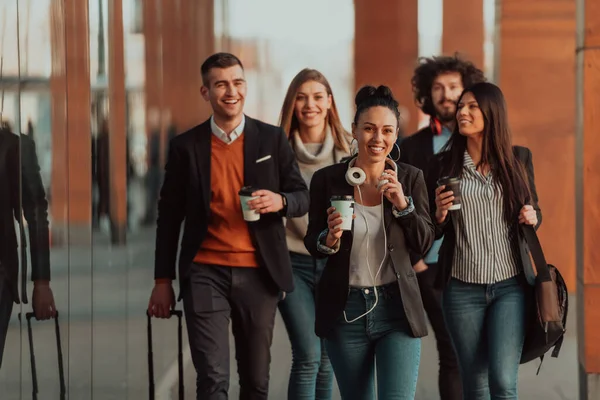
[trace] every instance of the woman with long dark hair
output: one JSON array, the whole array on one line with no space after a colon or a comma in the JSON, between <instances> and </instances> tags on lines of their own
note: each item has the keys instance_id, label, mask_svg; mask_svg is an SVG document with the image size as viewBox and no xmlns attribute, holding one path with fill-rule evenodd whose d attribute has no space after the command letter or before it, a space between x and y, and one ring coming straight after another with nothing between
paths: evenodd
<instances>
[{"instance_id":1,"label":"woman with long dark hair","mask_svg":"<svg viewBox=\"0 0 600 400\"><path fill-rule=\"evenodd\" d=\"M434 216L437 237L445 236L440 255L438 282L443 289L443 308L446 322L459 362L465 399L517 399L517 385L518 369L526 328L528 298L531 292L528 273L531 266L529 260L522 256L525 244L521 238L519 224L538 226L542 222L535 185L531 151L525 147L513 146L504 96L497 86L485 82L473 85L462 93L457 106L457 126L444 151L439 155L427 177ZM451 187L461 190L453 190L437 180L443 177L455 178Z\"/></svg>"}]
</instances>

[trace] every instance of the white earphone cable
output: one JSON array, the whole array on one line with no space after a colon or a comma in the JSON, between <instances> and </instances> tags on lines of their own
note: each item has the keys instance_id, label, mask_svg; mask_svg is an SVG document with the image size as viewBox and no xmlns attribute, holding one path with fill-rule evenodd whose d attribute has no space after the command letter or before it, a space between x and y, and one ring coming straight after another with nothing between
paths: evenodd
<instances>
[{"instance_id":1,"label":"white earphone cable","mask_svg":"<svg viewBox=\"0 0 600 400\"><path fill-rule=\"evenodd\" d=\"M365 223L366 229L366 258L368 271L373 283L373 289L375 296L375 302L371 308L359 316L349 321L345 309L343 312L344 318L347 323L352 323L364 317L373 311L378 304L379 297L376 284L376 280L382 269L387 258L387 236L385 228L384 208L383 199L383 192L381 195L382 225L384 236L384 255L374 278L369 261L369 252L370 232L367 218L363 211L361 213ZM364 204L360 187L358 184L357 188L359 195L361 205Z\"/></svg>"}]
</instances>

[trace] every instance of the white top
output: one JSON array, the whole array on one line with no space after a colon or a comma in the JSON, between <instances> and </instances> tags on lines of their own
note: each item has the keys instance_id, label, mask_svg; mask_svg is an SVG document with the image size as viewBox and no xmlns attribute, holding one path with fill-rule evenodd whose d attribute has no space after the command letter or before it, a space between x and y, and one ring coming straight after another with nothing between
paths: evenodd
<instances>
[{"instance_id":1,"label":"white top","mask_svg":"<svg viewBox=\"0 0 600 400\"><path fill-rule=\"evenodd\" d=\"M243 115L241 122L233 131L230 135L229 135L214 122L214 116L211 116L210 122L212 133L218 138L222 141L227 144L231 144L235 140L241 136L244 130L245 126L245 115Z\"/></svg>"},{"instance_id":2,"label":"white top","mask_svg":"<svg viewBox=\"0 0 600 400\"><path fill-rule=\"evenodd\" d=\"M396 277L391 262L385 243L383 220L383 211L381 205L373 206L365 206L355 203L355 210L356 218L354 219L353 240L350 258L349 281L349 285L355 287L368 287L379 286L396 281ZM377 272L382 264L383 259L383 265L380 272L376 277ZM368 235L367 232L367 226L365 219L368 224ZM367 251L367 242L368 244L368 254ZM371 271L369 274L369 267Z\"/></svg>"}]
</instances>

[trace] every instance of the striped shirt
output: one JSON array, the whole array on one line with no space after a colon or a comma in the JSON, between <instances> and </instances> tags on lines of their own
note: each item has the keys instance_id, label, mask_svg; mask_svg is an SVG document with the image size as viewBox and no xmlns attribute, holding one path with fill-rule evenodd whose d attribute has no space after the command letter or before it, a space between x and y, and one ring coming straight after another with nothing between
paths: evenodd
<instances>
[{"instance_id":1,"label":"striped shirt","mask_svg":"<svg viewBox=\"0 0 600 400\"><path fill-rule=\"evenodd\" d=\"M511 278L520 273L515 252L516 238L504 218L502 188L494 178L491 172L486 176L477 171L474 162L465 150L463 172L460 186L462 198L462 205L460 211L449 211L456 214L454 226L456 237L456 244L453 261L452 276L464 282L478 284L491 284Z\"/></svg>"}]
</instances>

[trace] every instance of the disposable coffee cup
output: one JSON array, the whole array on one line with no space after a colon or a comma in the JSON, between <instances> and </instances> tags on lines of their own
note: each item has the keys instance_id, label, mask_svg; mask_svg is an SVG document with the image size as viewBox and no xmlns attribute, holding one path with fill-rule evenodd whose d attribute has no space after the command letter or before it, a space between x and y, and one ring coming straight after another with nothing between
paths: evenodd
<instances>
[{"instance_id":1,"label":"disposable coffee cup","mask_svg":"<svg viewBox=\"0 0 600 400\"><path fill-rule=\"evenodd\" d=\"M454 198L453 203L449 208L449 210L457 210L461 209L461 195L460 184L461 182L460 178L452 177L441 177L437 182L438 186L445 186L444 192L448 191L452 191Z\"/></svg>"},{"instance_id":2,"label":"disposable coffee cup","mask_svg":"<svg viewBox=\"0 0 600 400\"><path fill-rule=\"evenodd\" d=\"M238 192L240 199L243 216L244 220L249 222L256 221L260 219L260 214L255 210L251 209L247 202L258 198L260 196L252 196L252 193L258 190L248 186L249 187L244 187Z\"/></svg>"},{"instance_id":3,"label":"disposable coffee cup","mask_svg":"<svg viewBox=\"0 0 600 400\"><path fill-rule=\"evenodd\" d=\"M333 196L331 199L331 205L335 208L336 212L340 213L342 219L341 230L348 231L352 229L352 225L354 210L354 200L353 196L346 195L344 196Z\"/></svg>"}]
</instances>

